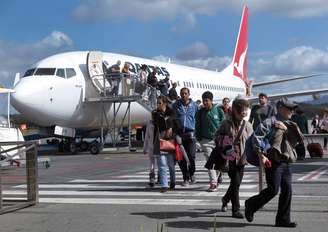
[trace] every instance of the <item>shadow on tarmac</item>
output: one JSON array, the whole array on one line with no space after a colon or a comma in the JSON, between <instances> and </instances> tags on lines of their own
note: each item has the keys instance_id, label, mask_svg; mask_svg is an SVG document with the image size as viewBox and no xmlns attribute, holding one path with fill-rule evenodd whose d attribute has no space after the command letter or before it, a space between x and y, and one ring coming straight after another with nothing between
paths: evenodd
<instances>
[{"instance_id":1,"label":"shadow on tarmac","mask_svg":"<svg viewBox=\"0 0 328 232\"><path fill-rule=\"evenodd\" d=\"M209 231L210 229L214 228L214 220L212 221L179 221L169 222L165 223L167 227L185 229L201 229ZM229 222L224 222L216 221L216 228L244 228L248 226L265 227L273 227L273 225L263 224L251 224L247 223Z\"/></svg>"},{"instance_id":2,"label":"shadow on tarmac","mask_svg":"<svg viewBox=\"0 0 328 232\"><path fill-rule=\"evenodd\" d=\"M208 230L214 227L214 221L216 219L216 228L231 227L240 228L249 226L266 227L272 227L272 224L251 224L244 222L220 222L220 218L231 218L231 216L225 215L216 215L214 220L214 213L221 212L218 210L208 210L210 211L202 212L183 211L161 212L145 212L131 213L131 215L144 216L153 219L161 220L170 219L177 219L181 217L200 218L212 218L212 221L180 221L166 222L165 224L167 227L185 229L199 229Z\"/></svg>"}]
</instances>

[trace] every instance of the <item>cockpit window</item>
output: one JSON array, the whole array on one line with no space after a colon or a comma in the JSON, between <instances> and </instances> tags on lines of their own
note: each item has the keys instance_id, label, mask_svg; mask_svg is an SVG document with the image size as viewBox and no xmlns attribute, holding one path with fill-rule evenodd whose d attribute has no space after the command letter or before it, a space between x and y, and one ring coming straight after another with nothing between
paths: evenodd
<instances>
[{"instance_id":1,"label":"cockpit window","mask_svg":"<svg viewBox=\"0 0 328 232\"><path fill-rule=\"evenodd\" d=\"M34 75L53 75L55 74L55 70L57 69L53 68L38 68L35 73Z\"/></svg>"},{"instance_id":2,"label":"cockpit window","mask_svg":"<svg viewBox=\"0 0 328 232\"><path fill-rule=\"evenodd\" d=\"M23 76L24 77L28 76L32 76L35 70L35 68L31 68L33 69L28 69Z\"/></svg>"},{"instance_id":3,"label":"cockpit window","mask_svg":"<svg viewBox=\"0 0 328 232\"><path fill-rule=\"evenodd\" d=\"M70 78L76 75L76 73L74 69L72 68L66 68L66 74L67 78Z\"/></svg>"},{"instance_id":4,"label":"cockpit window","mask_svg":"<svg viewBox=\"0 0 328 232\"><path fill-rule=\"evenodd\" d=\"M65 78L65 69L57 69L56 74L56 76L60 77Z\"/></svg>"}]
</instances>

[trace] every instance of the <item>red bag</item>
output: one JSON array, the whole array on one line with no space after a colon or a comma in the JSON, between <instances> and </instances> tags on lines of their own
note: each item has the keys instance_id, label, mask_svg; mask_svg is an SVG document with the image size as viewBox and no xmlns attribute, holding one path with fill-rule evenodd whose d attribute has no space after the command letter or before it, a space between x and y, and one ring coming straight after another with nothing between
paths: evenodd
<instances>
[{"instance_id":1,"label":"red bag","mask_svg":"<svg viewBox=\"0 0 328 232\"><path fill-rule=\"evenodd\" d=\"M180 161L183 160L183 154L179 144L177 143L175 143L175 156L176 154L175 159L176 161Z\"/></svg>"},{"instance_id":2,"label":"red bag","mask_svg":"<svg viewBox=\"0 0 328 232\"><path fill-rule=\"evenodd\" d=\"M173 140L168 140L160 139L160 151L168 152L172 152L175 151L175 140L171 139Z\"/></svg>"},{"instance_id":3,"label":"red bag","mask_svg":"<svg viewBox=\"0 0 328 232\"><path fill-rule=\"evenodd\" d=\"M323 149L320 143L309 143L307 146L307 151L308 149L311 158L314 157L318 157L322 158L323 156Z\"/></svg>"}]
</instances>

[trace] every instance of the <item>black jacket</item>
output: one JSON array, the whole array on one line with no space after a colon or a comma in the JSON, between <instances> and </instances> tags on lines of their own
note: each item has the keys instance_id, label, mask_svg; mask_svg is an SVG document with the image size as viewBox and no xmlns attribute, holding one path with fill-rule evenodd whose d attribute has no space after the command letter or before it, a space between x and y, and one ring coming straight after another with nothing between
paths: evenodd
<instances>
[{"instance_id":1,"label":"black jacket","mask_svg":"<svg viewBox=\"0 0 328 232\"><path fill-rule=\"evenodd\" d=\"M167 107L165 112L161 112L155 109L152 113L152 117L154 125L154 154L159 154L159 139L171 139L174 137L170 138L164 138L165 131L171 128L172 128L174 134L176 130L176 120L174 111L169 107Z\"/></svg>"}]
</instances>

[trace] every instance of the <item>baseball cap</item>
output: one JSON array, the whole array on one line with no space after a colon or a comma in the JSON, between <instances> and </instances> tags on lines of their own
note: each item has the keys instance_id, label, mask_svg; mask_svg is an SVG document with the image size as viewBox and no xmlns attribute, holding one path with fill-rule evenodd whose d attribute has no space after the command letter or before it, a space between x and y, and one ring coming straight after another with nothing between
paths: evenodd
<instances>
[{"instance_id":1,"label":"baseball cap","mask_svg":"<svg viewBox=\"0 0 328 232\"><path fill-rule=\"evenodd\" d=\"M291 101L286 98L283 98L279 100L276 105L277 107L278 108L282 106L283 106L290 109L295 109L297 107L297 103L296 105L295 103Z\"/></svg>"}]
</instances>

